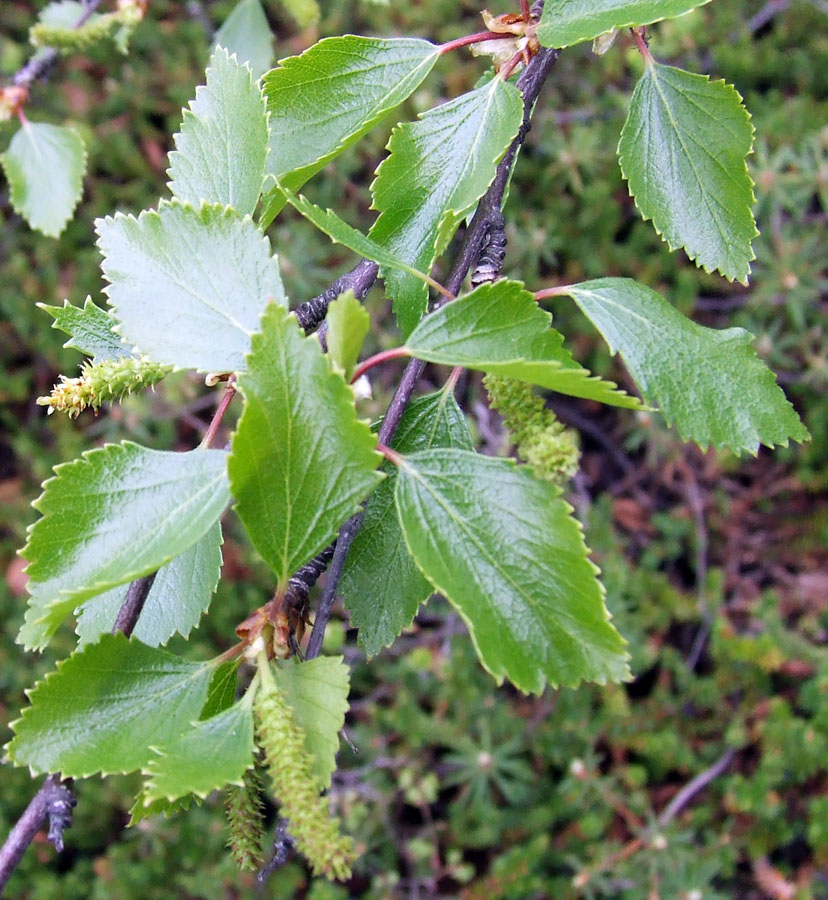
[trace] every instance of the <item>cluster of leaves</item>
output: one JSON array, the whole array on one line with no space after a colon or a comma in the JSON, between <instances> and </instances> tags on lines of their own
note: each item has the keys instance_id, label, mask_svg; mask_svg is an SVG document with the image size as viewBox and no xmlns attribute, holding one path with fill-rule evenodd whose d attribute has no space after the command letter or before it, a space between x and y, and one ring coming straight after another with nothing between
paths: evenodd
<instances>
[{"instance_id":1,"label":"cluster of leaves","mask_svg":"<svg viewBox=\"0 0 828 900\"><path fill-rule=\"evenodd\" d=\"M538 346L524 347L528 344L529 327L547 338L549 330L548 319L543 321L536 316L533 323L528 317L530 306L534 309L531 296L517 283L503 283L500 287L482 289L476 296L471 295L446 308L443 313L428 320L428 328L416 324L407 329L404 321L406 315L417 320L424 310L423 289L418 278L409 269L428 269L436 251L429 246L443 247L447 238L440 233L443 228L450 230L460 220L469 205L463 196L450 198L442 210L432 211L432 221L425 223L426 254L404 260L405 267L399 266L399 250L386 240L386 255L380 260L389 270L389 283L398 277L399 287L395 288L395 301L401 311L401 327L410 332L405 345L414 356L455 365L467 365L484 371L505 372L549 388L567 390L577 396L596 396L632 406L629 400L620 400L620 395L614 393L604 383L589 379L584 372L553 340L539 341ZM382 486L396 480L396 488L389 484L390 503L386 499L385 508L391 510L391 530L396 532L395 541L398 554L401 547L404 552L401 560L419 580L417 590L420 598L411 604L412 595L407 593L406 604L412 611L400 614L399 607L391 610L397 621L386 627L390 640L411 618L420 601L431 592L431 584L440 586L475 622L490 619L491 609L484 609L479 616L474 616L475 594L468 595L470 583L474 592L474 582L469 582L468 572L439 568L439 548L429 545L430 531L415 528L412 520L407 529L405 520L395 518L394 503L402 507L407 504L411 509L428 511L433 497L448 498L454 506L445 522L434 521L431 525L446 536L446 540L456 546L462 546L462 537L452 526L463 519L462 509L469 507L472 498L442 485L448 475L461 476L461 479L491 475L499 479L503 490L512 492L507 503L498 494L498 502L492 506L491 518L502 527L515 502L523 504L523 509L527 509L527 496L531 487L539 512L559 533L567 533L568 519L561 503L551 492L547 498L534 482L518 475L517 471L497 464L493 467L462 453L433 452L435 448L447 447L463 450L471 444L453 407L453 399L445 392L423 400L423 409L419 410L429 428L422 430L433 433L431 420L427 417L433 410L438 422L446 418L445 433L461 435L442 443L437 441L424 445L419 432L421 429L408 422L413 442L412 450L402 445L402 432L395 448L407 456L407 464L395 478L388 478ZM326 385L330 388L329 396L334 407L344 405L338 398L345 397L344 386L331 380L315 347L304 342L278 307L278 301L284 297L283 291L272 295L277 303L267 311L260 336L252 338L252 355L245 364L244 357L251 333L260 330L257 314L260 313L263 291L279 287L278 275L268 275L271 264L261 253L254 268L261 279L252 292L251 306L239 311L238 322L233 324L236 331L229 331L228 340L213 350L206 346L192 352L206 355L182 358L178 355L180 348L174 348L168 355L166 349L159 349L153 341L170 339L175 334L166 329L159 329L165 333L151 337L140 331L139 317L129 309L135 310L135 294L130 294L130 288L137 291L147 286L141 283L139 276L146 277L146 266L143 263L128 271L123 281L133 277L116 298L114 279L110 298L121 321L122 333L143 350L149 340L154 357L160 363L187 365L205 370L241 370L245 365L248 370L240 378L246 401L245 414L251 434L260 433L261 428L285 417L295 398L285 398L285 405L279 411L260 400L264 396L273 396L275 385L267 379L272 377L268 368L276 363L282 373L281 384L306 381L310 379L301 375L296 376L299 360L305 359L308 369L300 371L316 372L316 387ZM758 395L755 403L749 404L751 413L749 424L745 425L741 422L728 430L723 423L729 412L719 418L708 419L701 423L695 417L683 418L688 412L679 407L670 410L669 399L675 396L675 379L668 368L663 374L665 381L660 383L656 376L660 373L646 370L648 356L640 360L637 374L633 373L648 400L658 401L681 428L684 421L689 434L706 443L731 444L736 449L754 449L759 442L771 443L785 440L788 436L801 437L786 407L779 406L781 395L770 390ZM188 213L186 205L174 203L160 208L159 212L144 215L139 220L118 218L102 226L102 244L109 258L118 259L118 268L129 262L130 254L146 252L145 261L152 261L153 253L164 244L165 230L192 227L193 232L203 225L205 235L210 231L210 240L240 239L240 246L249 249L252 259L256 254L252 228L246 229L249 238L234 224L239 220L216 207L204 207L194 216ZM654 298L657 296L640 287L637 294L632 285L605 282L578 285L573 289L573 297L585 312L590 303L593 304L591 315L612 346L620 349L632 371L635 367L635 343L628 338L626 344L619 323L611 319L613 305L619 303L619 296L627 303L626 311L649 315L659 321L661 316L668 320L664 326L669 337L671 323L678 333L688 326L672 323ZM43 594L43 604L35 604L36 616L46 616L37 622L35 616L29 617L34 628L52 627L83 598L83 593L92 589L96 593L110 585L119 562L107 563L107 570L67 574L67 580L57 589L61 592L59 603ZM272 528L261 529L259 538L255 533L260 520L256 512L249 513L249 521L255 524L247 528L262 555L270 562L278 579L283 581L298 564L312 554L309 546L299 545L285 550L284 534L275 534ZM251 460L255 450L258 455L254 463L247 463L238 454L234 443L234 457L239 459L237 472L240 473L234 482L234 493L238 502L240 514L244 504L250 511L261 507L267 501L260 496L261 489L245 471L246 467L281 465L285 472L291 472L289 461L274 457L272 450L263 454L260 448L250 449ZM495 646L491 635L476 634L485 663L497 673L504 672L522 686L538 686L536 673L530 671L523 672L511 661L498 659L498 653L503 649ZM475 316L487 315L495 301L525 312L526 321L521 323L521 316L503 317L504 332L497 343L481 341L474 327ZM200 202L198 188L188 197L193 178L198 179L186 166L186 125L178 143L179 175L175 174L175 157L173 162L173 183L179 199ZM244 172L237 182L226 184L227 194L218 198L222 204L233 201L241 212L253 213L259 193L251 201L252 189L245 200L244 189L250 187L251 179L245 183ZM720 359L730 362L728 355L735 350L733 368L723 372L722 378L731 378L742 373L743 364L758 365L753 357L739 355L739 339L722 349ZM346 513L342 510L355 508L355 501L368 492L365 485L360 486L355 478L354 497L341 498L343 509L338 509L334 503L331 520L342 521ZM495 80L495 89L482 90L474 99L476 115L506 90ZM373 623L366 620L366 627L360 633L366 648L371 640L378 650L389 638L369 634ZM203 103L199 110L198 97L192 108L191 126L197 127L199 115L209 108L209 93L202 95ZM140 571L150 571L153 567L145 561L151 557L153 549L121 579L128 580ZM397 147L400 165L405 165L405 155L410 149L406 143L406 132L400 128ZM401 216L388 227L398 235L413 227ZM267 216L286 194L277 187L271 192ZM489 522L480 522L480 533L490 540L493 533ZM118 242L131 242L129 254L118 257ZM295 170L273 172L283 185L289 183L284 177L292 175ZM134 463L138 451L126 444L122 449L126 454L131 454L129 462ZM192 532L184 532L174 550L191 540ZM480 175L479 183L468 188L471 196L483 189L478 185L487 183ZM770 404L777 403L776 412L763 419L770 397ZM214 75L226 58L215 56L212 69ZM424 121L435 133L446 123ZM107 627L94 626L89 630L90 640ZM703 332L700 335L693 334L701 346L711 339ZM111 600L108 614L110 623L119 599ZM372 240L382 244L383 230L372 232ZM261 359L268 359L268 364L255 365L255 355L261 353ZM215 296L204 298L203 306L211 309ZM93 598L85 604L84 617L90 615ZM478 564L472 567L471 577L481 577ZM435 190L434 184L425 183L424 190L430 195ZM107 251L107 233L117 236ZM394 176L394 168L387 163L386 173L389 178ZM205 252L212 253L221 244L209 244ZM208 319L205 331L215 333L216 329ZM360 439L367 449L369 444L366 430ZM500 136L499 145L504 148L510 138ZM593 596L593 608L600 608L600 600ZM155 636L147 641L151 643L166 640ZM114 461L118 456L112 449L108 456ZM353 600L354 622L359 615ZM191 625L175 627L185 633ZM342 147L351 139L339 137ZM204 588L208 600L213 587ZM406 254L409 249L409 240L403 240ZM217 350L226 354L222 357L211 355ZM239 429L239 436L244 434L244 419ZM216 504L227 495L216 494ZM359 243L360 252L371 245ZM374 493L369 509L380 494ZM214 510L210 507L205 514L208 519ZM256 156L251 154L253 169L256 165ZM87 459L91 466L96 458L93 455ZM159 468L170 460L158 460ZM298 532L304 523L292 525ZM365 478L370 467L362 466ZM319 418L315 423L327 431ZM407 547L413 551L410 558L405 552ZM331 534L336 526L329 526L327 535ZM217 574L217 566L206 566ZM74 582L70 592L64 585ZM570 532L570 540L576 545L577 541ZM303 164L306 166L315 166L318 161ZM599 324L602 310L606 318ZM676 338L677 344L690 343ZM220 538L212 544L217 550ZM493 582L487 578L487 591ZM174 259L173 266L184 261ZM40 579L47 582L52 574ZM245 318L245 312L252 309L252 313ZM61 477L71 477L69 470ZM491 166L502 150L495 154ZM83 347L89 354L96 351ZM319 490L324 494L324 481ZM780 427L780 435L772 430ZM166 620L162 631L170 625ZM341 230L338 222L332 227ZM200 546L197 538L193 548ZM389 190L389 196L393 198L393 190ZM431 133L424 127L423 134ZM508 344L510 337L516 343ZM309 513L317 512L316 508L309 510ZM186 490L193 489L189 482ZM225 61L229 69L231 60ZM424 571L429 581L423 579ZM500 574L495 570L494 579ZM412 558L418 567L412 566ZM553 677L560 678L559 671ZM358 578L360 573L350 575ZM427 457L418 454L430 453ZM472 134L470 140L477 140ZM387 216L387 210L380 211ZM373 249L366 256L377 251ZM594 670L588 671L594 677Z\"/></svg>"}]
</instances>

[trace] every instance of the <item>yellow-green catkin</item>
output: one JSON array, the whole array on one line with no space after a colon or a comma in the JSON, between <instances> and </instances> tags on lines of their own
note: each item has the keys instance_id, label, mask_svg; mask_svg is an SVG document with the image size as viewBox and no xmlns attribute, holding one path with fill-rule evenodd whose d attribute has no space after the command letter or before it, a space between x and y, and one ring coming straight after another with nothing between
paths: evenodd
<instances>
[{"instance_id":1,"label":"yellow-green catkin","mask_svg":"<svg viewBox=\"0 0 828 900\"><path fill-rule=\"evenodd\" d=\"M489 395L490 405L500 413L518 451L518 455L528 464L537 477L560 484L566 483L579 470L580 452L577 433L560 422L552 410L547 408L542 398L534 393L530 385L517 379L491 374L484 376L483 383Z\"/></svg>"},{"instance_id":2,"label":"yellow-green catkin","mask_svg":"<svg viewBox=\"0 0 828 900\"><path fill-rule=\"evenodd\" d=\"M86 408L98 409L104 402L121 399L132 391L155 385L171 371L170 367L157 364L145 358L125 357L123 358L84 363L79 377L71 378L61 375L61 379L48 396L37 398L38 405L47 406L50 415L57 410L65 412L71 417L76 417Z\"/></svg>"},{"instance_id":3,"label":"yellow-green catkin","mask_svg":"<svg viewBox=\"0 0 828 900\"><path fill-rule=\"evenodd\" d=\"M225 789L225 809L229 830L228 846L235 862L241 871L255 871L263 866L265 858L264 850L265 832L261 782L255 769L251 769L244 775L244 786L230 785Z\"/></svg>"},{"instance_id":4,"label":"yellow-green catkin","mask_svg":"<svg viewBox=\"0 0 828 900\"><path fill-rule=\"evenodd\" d=\"M271 677L264 675L254 703L257 726L257 737L271 781L274 794L284 816L289 822L288 828L300 852L307 858L314 874L345 881L350 878L352 865L356 856L351 838L342 834L339 829L339 820L331 815L327 802L320 794L311 770L310 760L304 745L304 731L295 721L284 694Z\"/></svg>"},{"instance_id":5,"label":"yellow-green catkin","mask_svg":"<svg viewBox=\"0 0 828 900\"><path fill-rule=\"evenodd\" d=\"M30 30L30 42L37 47L51 47L63 54L68 54L86 51L95 44L109 37L114 27L121 23L116 13L108 13L93 17L81 26L76 28L41 22L34 25Z\"/></svg>"}]
</instances>

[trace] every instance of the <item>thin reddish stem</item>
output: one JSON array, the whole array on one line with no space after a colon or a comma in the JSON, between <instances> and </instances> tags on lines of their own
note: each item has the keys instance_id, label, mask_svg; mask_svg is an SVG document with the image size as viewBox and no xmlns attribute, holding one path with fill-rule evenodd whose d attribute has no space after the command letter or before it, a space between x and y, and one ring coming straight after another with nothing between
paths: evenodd
<instances>
[{"instance_id":1,"label":"thin reddish stem","mask_svg":"<svg viewBox=\"0 0 828 900\"><path fill-rule=\"evenodd\" d=\"M484 31L452 40L439 46L438 50L441 55L451 51L468 45L490 40L501 39L509 36L502 34L488 31Z\"/></svg>"},{"instance_id":2,"label":"thin reddish stem","mask_svg":"<svg viewBox=\"0 0 828 900\"><path fill-rule=\"evenodd\" d=\"M227 409L236 393L235 380L233 376L227 384L227 388L205 433L200 446L203 448L209 448L216 435Z\"/></svg>"},{"instance_id":3,"label":"thin reddish stem","mask_svg":"<svg viewBox=\"0 0 828 900\"><path fill-rule=\"evenodd\" d=\"M391 462L398 467L402 464L403 460L402 456L387 446L381 443L377 443L377 450L381 453Z\"/></svg>"},{"instance_id":4,"label":"thin reddish stem","mask_svg":"<svg viewBox=\"0 0 828 900\"><path fill-rule=\"evenodd\" d=\"M445 389L454 392L458 381L464 369L464 366L455 366L452 370L445 384Z\"/></svg>"},{"instance_id":5,"label":"thin reddish stem","mask_svg":"<svg viewBox=\"0 0 828 900\"><path fill-rule=\"evenodd\" d=\"M508 81L512 74L515 68L519 63L524 62L526 58L524 50L521 50L516 53L503 65L498 74L503 81Z\"/></svg>"},{"instance_id":6,"label":"thin reddish stem","mask_svg":"<svg viewBox=\"0 0 828 900\"><path fill-rule=\"evenodd\" d=\"M523 19L527 22L531 21L530 6L528 0L520 0L521 10L522 15Z\"/></svg>"},{"instance_id":7,"label":"thin reddish stem","mask_svg":"<svg viewBox=\"0 0 828 900\"><path fill-rule=\"evenodd\" d=\"M539 302L545 299L569 294L569 286L563 285L537 291L534 295L536 301Z\"/></svg>"},{"instance_id":8,"label":"thin reddish stem","mask_svg":"<svg viewBox=\"0 0 828 900\"><path fill-rule=\"evenodd\" d=\"M640 28L632 28L631 30L638 49L647 64L651 65L655 62L649 50L646 38L646 30L643 26Z\"/></svg>"},{"instance_id":9,"label":"thin reddish stem","mask_svg":"<svg viewBox=\"0 0 828 900\"><path fill-rule=\"evenodd\" d=\"M388 360L405 357L410 357L411 353L406 347L402 346L379 352L365 360L356 367L351 378L352 384L373 367Z\"/></svg>"}]
</instances>

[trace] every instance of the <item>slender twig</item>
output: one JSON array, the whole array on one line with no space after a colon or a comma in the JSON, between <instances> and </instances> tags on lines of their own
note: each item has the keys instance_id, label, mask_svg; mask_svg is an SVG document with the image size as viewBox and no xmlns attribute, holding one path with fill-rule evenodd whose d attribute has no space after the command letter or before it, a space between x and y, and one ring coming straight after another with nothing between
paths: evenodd
<instances>
[{"instance_id":1,"label":"slender twig","mask_svg":"<svg viewBox=\"0 0 828 900\"><path fill-rule=\"evenodd\" d=\"M440 54L444 54L453 50L466 46L485 41L496 40L502 40L509 37L508 34L486 31L477 33L461 37L440 45L438 49Z\"/></svg>"},{"instance_id":2,"label":"slender twig","mask_svg":"<svg viewBox=\"0 0 828 900\"><path fill-rule=\"evenodd\" d=\"M209 425L206 430L200 446L204 448L209 448L217 433L226 412L237 391L234 380L231 376L231 380L227 384L225 392Z\"/></svg>"},{"instance_id":3,"label":"slender twig","mask_svg":"<svg viewBox=\"0 0 828 900\"><path fill-rule=\"evenodd\" d=\"M126 598L119 611L112 629L113 634L123 632L127 637L131 636L155 579L156 573L151 574L135 580L129 585Z\"/></svg>"},{"instance_id":4,"label":"slender twig","mask_svg":"<svg viewBox=\"0 0 828 900\"><path fill-rule=\"evenodd\" d=\"M389 360L410 357L411 353L405 346L401 346L382 351L366 359L355 368L351 380L352 384L373 367Z\"/></svg>"},{"instance_id":5,"label":"slender twig","mask_svg":"<svg viewBox=\"0 0 828 900\"><path fill-rule=\"evenodd\" d=\"M316 329L325 318L329 304L343 293L351 289L358 300L362 300L376 281L378 274L378 266L375 262L368 260L362 260L355 268L335 280L325 291L297 307L293 312L303 330L308 333Z\"/></svg>"},{"instance_id":6,"label":"slender twig","mask_svg":"<svg viewBox=\"0 0 828 900\"><path fill-rule=\"evenodd\" d=\"M657 819L657 823L660 828L666 827L688 804L697 794L728 769L738 751L734 748L729 748L721 757L708 768L695 777L682 788L673 798Z\"/></svg>"},{"instance_id":7,"label":"slender twig","mask_svg":"<svg viewBox=\"0 0 828 900\"><path fill-rule=\"evenodd\" d=\"M63 849L63 829L68 826L71 810L75 803L75 799L69 787L62 784L59 775L50 775L14 826L7 839L0 850L0 895L4 889L10 877L20 862L27 848L46 821L50 820L49 838L59 852Z\"/></svg>"}]
</instances>

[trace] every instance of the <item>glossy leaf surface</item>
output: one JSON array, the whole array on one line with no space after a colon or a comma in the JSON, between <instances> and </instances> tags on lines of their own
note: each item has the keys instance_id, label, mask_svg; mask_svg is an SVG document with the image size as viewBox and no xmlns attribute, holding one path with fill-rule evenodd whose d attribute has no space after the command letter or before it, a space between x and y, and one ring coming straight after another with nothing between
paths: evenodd
<instances>
[{"instance_id":1,"label":"glossy leaf surface","mask_svg":"<svg viewBox=\"0 0 828 900\"><path fill-rule=\"evenodd\" d=\"M203 798L213 791L230 784L242 784L244 772L253 765L254 751L252 704L244 699L210 718L199 721L169 744L155 749L144 770L148 777L143 794L145 806L157 800L173 801L190 793Z\"/></svg>"},{"instance_id":2,"label":"glossy leaf surface","mask_svg":"<svg viewBox=\"0 0 828 900\"><path fill-rule=\"evenodd\" d=\"M564 346L561 334L550 327L551 316L539 308L533 296L518 282L502 280L491 284L482 285L467 295L445 305L424 319L405 343L412 355L428 361L498 373L520 379L551 390L627 408L640 408L639 400L618 390L612 382L603 381L578 364Z\"/></svg>"},{"instance_id":3,"label":"glossy leaf surface","mask_svg":"<svg viewBox=\"0 0 828 900\"><path fill-rule=\"evenodd\" d=\"M222 538L221 525L217 520L203 537L188 549L158 570L133 633L135 637L148 646L164 645L175 633L187 637L207 610L218 583L222 561L221 548ZM100 634L111 631L121 606L126 598L128 586L122 585L86 601L79 610L76 631L82 644L97 640Z\"/></svg>"},{"instance_id":4,"label":"glossy leaf surface","mask_svg":"<svg viewBox=\"0 0 828 900\"><path fill-rule=\"evenodd\" d=\"M86 152L82 137L71 127L25 121L15 133L7 150L0 158L9 185L12 208L34 228L51 237L59 237L74 211L82 195L82 181L86 168Z\"/></svg>"},{"instance_id":5,"label":"glossy leaf surface","mask_svg":"<svg viewBox=\"0 0 828 900\"><path fill-rule=\"evenodd\" d=\"M707 271L719 270L726 277L746 283L754 255L751 244L757 232L751 208L754 200L753 185L745 161L753 145L753 125L737 91L725 82L654 63L648 65L634 92L618 148L621 169L643 218L652 220L655 228L672 249L683 247L690 258Z\"/></svg>"},{"instance_id":6,"label":"glossy leaf surface","mask_svg":"<svg viewBox=\"0 0 828 900\"><path fill-rule=\"evenodd\" d=\"M168 452L151 450L129 442L90 451L77 460L56 467L56 476L45 483L44 492L34 505L43 515L32 527L22 555L28 560L29 590L33 595L19 639L29 647L42 647L63 619L80 603L108 589L150 573L186 551L212 527L230 500L226 470L227 454L223 451Z\"/></svg>"},{"instance_id":7,"label":"glossy leaf surface","mask_svg":"<svg viewBox=\"0 0 828 900\"><path fill-rule=\"evenodd\" d=\"M215 38L215 45L226 48L229 53L235 55L240 63L247 63L251 68L254 78L258 79L265 72L271 68L274 58L274 38L263 9L260 0L240 0L216 33Z\"/></svg>"},{"instance_id":8,"label":"glossy leaf surface","mask_svg":"<svg viewBox=\"0 0 828 900\"><path fill-rule=\"evenodd\" d=\"M120 635L104 635L99 643L89 645L64 661L29 693L31 704L14 724L15 737L7 749L14 763L29 766L33 773L60 772L66 777L84 777L99 772L103 774L125 773L140 769L151 756L150 745L170 744L198 718L212 673L212 664L185 661L163 650L152 648Z\"/></svg>"},{"instance_id":9,"label":"glossy leaf surface","mask_svg":"<svg viewBox=\"0 0 828 900\"><path fill-rule=\"evenodd\" d=\"M773 372L757 357L752 345L754 337L740 327L718 330L696 324L672 307L660 294L630 279L608 278L577 284L567 291L603 335L613 353L619 353L646 400L657 403L669 423L675 424L683 439L696 441L703 449L709 445L756 453L760 444L769 446L807 439L808 433L777 384Z\"/></svg>"},{"instance_id":10,"label":"glossy leaf surface","mask_svg":"<svg viewBox=\"0 0 828 900\"><path fill-rule=\"evenodd\" d=\"M581 528L553 485L539 480L510 461L457 450L429 450L405 457L397 479L395 501L408 548L423 573L454 605L467 624L482 664L499 683L505 677L523 691L540 693L546 684L573 686L585 680L601 682L624 679L628 674L623 640L610 622L596 568L588 559Z\"/></svg>"},{"instance_id":11,"label":"glossy leaf surface","mask_svg":"<svg viewBox=\"0 0 828 900\"><path fill-rule=\"evenodd\" d=\"M331 657L322 656L296 664L280 666L272 671L279 687L284 691L286 702L290 705L295 722L302 727L305 737L305 749L312 759L311 773L317 781L320 790L326 790L331 784L331 776L336 768L336 756L339 746L339 733L343 726L348 706L349 682L349 671L341 656Z\"/></svg>"},{"instance_id":12,"label":"glossy leaf surface","mask_svg":"<svg viewBox=\"0 0 828 900\"><path fill-rule=\"evenodd\" d=\"M512 85L496 77L488 83L424 113L419 121L396 126L388 145L390 154L381 164L372 187L375 208L381 212L370 232L370 237L417 270L428 273L437 255L443 251L460 222L472 209L494 178L496 167L522 123L523 105L520 92ZM425 313L427 306L426 285L406 273L387 270L385 280L403 336L407 337Z\"/></svg>"},{"instance_id":13,"label":"glossy leaf surface","mask_svg":"<svg viewBox=\"0 0 828 900\"><path fill-rule=\"evenodd\" d=\"M537 33L540 44L549 47L562 48L593 39L613 29L647 24L679 16L710 1L708 0L546 0Z\"/></svg>"},{"instance_id":14,"label":"glossy leaf surface","mask_svg":"<svg viewBox=\"0 0 828 900\"><path fill-rule=\"evenodd\" d=\"M76 349L90 357L96 362L109 359L119 359L130 355L129 348L113 330L118 323L110 313L93 303L88 295L82 308L75 307L65 299L63 307L53 306L40 303L36 305L54 318L52 327L70 335L70 339L64 343L63 347Z\"/></svg>"},{"instance_id":15,"label":"glossy leaf surface","mask_svg":"<svg viewBox=\"0 0 828 900\"><path fill-rule=\"evenodd\" d=\"M264 99L247 66L242 65L222 47L217 47L213 52L206 74L206 85L197 87L195 98L184 111L181 130L174 138L176 149L170 154L169 187L175 197L198 208L202 202L232 206L241 215L252 214L256 207L263 183L268 146L268 125Z\"/></svg>"},{"instance_id":16,"label":"glossy leaf surface","mask_svg":"<svg viewBox=\"0 0 828 900\"><path fill-rule=\"evenodd\" d=\"M439 55L438 48L426 41L415 39L379 38L344 35L319 41L299 56L286 58L262 80L270 116L271 150L267 171L292 190L297 190L327 163L378 124L385 114L403 102L418 86L433 67ZM274 188L266 201L262 224L269 224L285 203L281 193Z\"/></svg>"},{"instance_id":17,"label":"glossy leaf surface","mask_svg":"<svg viewBox=\"0 0 828 900\"><path fill-rule=\"evenodd\" d=\"M257 550L276 573L279 586L284 588L290 575L329 543L339 526L359 508L359 502L374 488L380 477L375 470L382 458L375 450L376 440L367 425L356 417L353 393L340 376L332 371L315 337L304 337L295 319L275 304L269 308L262 320L262 333L253 337L247 372L238 379L246 403L233 442L229 471L236 508Z\"/></svg>"},{"instance_id":18,"label":"glossy leaf surface","mask_svg":"<svg viewBox=\"0 0 828 900\"><path fill-rule=\"evenodd\" d=\"M358 641L368 655L372 656L391 644L404 628L411 624L419 606L429 598L433 590L409 554L399 522L394 501L394 491L397 475L397 467L386 461L382 468L387 480L380 484L368 500L362 525L350 548L341 582L341 590L350 613L351 624L359 628ZM440 447L474 450L465 419L452 392L441 391L414 399L407 408L396 431L392 444L393 449L403 454Z\"/></svg>"},{"instance_id":19,"label":"glossy leaf surface","mask_svg":"<svg viewBox=\"0 0 828 900\"><path fill-rule=\"evenodd\" d=\"M103 259L102 270L110 285L105 290L120 322L120 332L128 343L157 362L209 372L233 372L242 370L251 335L258 330L261 314L270 301L287 306L276 257L271 256L269 242L249 218L243 219L224 207L205 205L199 211L177 202L161 204L158 212L145 211L137 218L120 214L96 222Z\"/></svg>"}]
</instances>

